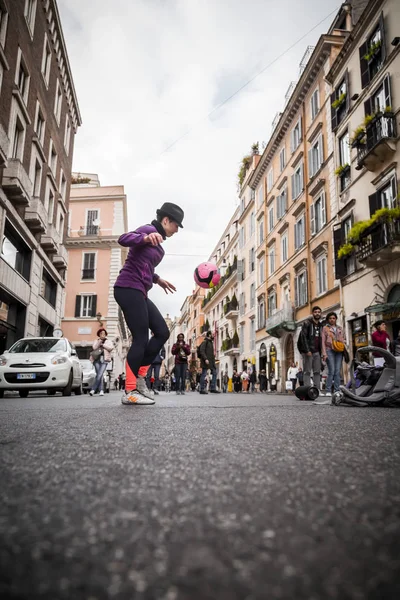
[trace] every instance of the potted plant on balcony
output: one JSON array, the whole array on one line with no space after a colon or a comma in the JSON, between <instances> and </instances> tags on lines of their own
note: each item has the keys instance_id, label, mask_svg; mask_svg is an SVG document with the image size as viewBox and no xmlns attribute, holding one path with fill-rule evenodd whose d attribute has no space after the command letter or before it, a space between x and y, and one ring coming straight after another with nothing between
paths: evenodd
<instances>
[{"instance_id":1,"label":"potted plant on balcony","mask_svg":"<svg viewBox=\"0 0 400 600\"><path fill-rule=\"evenodd\" d=\"M259 143L257 142L255 143L253 143L251 147L252 153L254 155L259 155Z\"/></svg>"},{"instance_id":2,"label":"potted plant on balcony","mask_svg":"<svg viewBox=\"0 0 400 600\"><path fill-rule=\"evenodd\" d=\"M385 107L383 115L388 118L393 117L394 117L394 113L392 108L393 107L389 105Z\"/></svg>"},{"instance_id":3,"label":"potted plant on balcony","mask_svg":"<svg viewBox=\"0 0 400 600\"><path fill-rule=\"evenodd\" d=\"M372 43L368 50L368 52L362 58L368 62L371 62L375 57L380 50L382 44L381 40L377 40L376 42Z\"/></svg>"},{"instance_id":4,"label":"potted plant on balcony","mask_svg":"<svg viewBox=\"0 0 400 600\"><path fill-rule=\"evenodd\" d=\"M350 170L350 166L349 163L345 163L347 164L341 165L335 170L335 175L339 177Z\"/></svg>"},{"instance_id":5,"label":"potted plant on balcony","mask_svg":"<svg viewBox=\"0 0 400 600\"><path fill-rule=\"evenodd\" d=\"M249 169L252 162L252 156L250 155L246 155L242 159L238 175L238 181L239 189L240 189L243 183L247 173L248 169Z\"/></svg>"},{"instance_id":6,"label":"potted plant on balcony","mask_svg":"<svg viewBox=\"0 0 400 600\"><path fill-rule=\"evenodd\" d=\"M237 348L239 344L239 337L237 332L235 329L235 331L232 338L232 347Z\"/></svg>"},{"instance_id":7,"label":"potted plant on balcony","mask_svg":"<svg viewBox=\"0 0 400 600\"><path fill-rule=\"evenodd\" d=\"M335 109L339 108L346 100L347 96L347 92L343 92L332 104L332 108Z\"/></svg>"},{"instance_id":8,"label":"potted plant on balcony","mask_svg":"<svg viewBox=\"0 0 400 600\"><path fill-rule=\"evenodd\" d=\"M360 125L354 130L353 135L353 136L350 141L352 148L356 148L357 146L365 144L365 129L364 125Z\"/></svg>"},{"instance_id":9,"label":"potted plant on balcony","mask_svg":"<svg viewBox=\"0 0 400 600\"><path fill-rule=\"evenodd\" d=\"M224 306L224 315L226 315L229 309L230 305L230 300L228 295L226 298L226 300Z\"/></svg>"},{"instance_id":10,"label":"potted plant on balcony","mask_svg":"<svg viewBox=\"0 0 400 600\"><path fill-rule=\"evenodd\" d=\"M232 310L237 310L238 308L238 301L236 297L235 293L234 293L231 300L230 305Z\"/></svg>"}]
</instances>

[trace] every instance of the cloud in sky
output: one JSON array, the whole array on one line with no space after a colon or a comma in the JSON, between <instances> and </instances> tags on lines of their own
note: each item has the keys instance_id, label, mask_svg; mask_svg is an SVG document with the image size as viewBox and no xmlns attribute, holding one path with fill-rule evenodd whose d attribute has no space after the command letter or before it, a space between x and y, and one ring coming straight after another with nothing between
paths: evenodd
<instances>
[{"instance_id":1,"label":"cloud in sky","mask_svg":"<svg viewBox=\"0 0 400 600\"><path fill-rule=\"evenodd\" d=\"M293 0L246 0L136 0L57 0L83 121L75 141L74 170L99 173L102 185L124 184L128 200L129 229L133 229L152 220L158 207L165 201L175 202L185 210L184 229L165 243L166 256L158 272L177 286L177 293L168 297L157 285L150 295L164 314L177 315L186 297L194 288L192 273L196 265L209 257L237 204L236 178L241 159L255 141L268 141L274 115L283 108L285 93L291 80L297 80L300 61L308 45L315 45L319 36L327 30L334 15L329 18L231 100L207 118L210 112L340 5L336 0L307 0L306 4ZM165 152L166 148L188 131L187 135Z\"/></svg>"}]
</instances>

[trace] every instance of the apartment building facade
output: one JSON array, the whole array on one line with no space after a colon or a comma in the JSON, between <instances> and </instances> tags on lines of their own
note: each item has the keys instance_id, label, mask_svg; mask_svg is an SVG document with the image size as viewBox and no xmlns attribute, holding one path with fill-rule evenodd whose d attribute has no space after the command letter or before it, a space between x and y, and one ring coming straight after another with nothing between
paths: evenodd
<instances>
[{"instance_id":1,"label":"apartment building facade","mask_svg":"<svg viewBox=\"0 0 400 600\"><path fill-rule=\"evenodd\" d=\"M310 316L312 306L318 304L324 312L331 310L340 311L340 297L339 282L335 280L333 268L334 261L332 237L332 224L338 209L332 144L330 88L324 79L348 35L346 27L349 20L345 17L340 27L321 37L315 48L309 48L302 61L299 82L290 84L283 112L278 116L272 135L248 184L254 191L257 205L256 218L258 233L258 246L256 252L258 263L257 308L258 318L257 347L259 368L266 368L268 376L274 376L278 383L278 390L283 391L287 370L291 363L300 361L296 343L303 321ZM264 325L266 336L262 330Z\"/></svg>"},{"instance_id":2,"label":"apartment building facade","mask_svg":"<svg viewBox=\"0 0 400 600\"><path fill-rule=\"evenodd\" d=\"M256 270L256 249L257 243L255 191L247 184L260 159L257 148L251 156L248 168L241 188L238 227L238 274L237 295L239 306L238 330L240 354L238 358L238 366L241 372L257 368L256 351L257 310L256 301L256 289L257 285Z\"/></svg>"},{"instance_id":3,"label":"apartment building facade","mask_svg":"<svg viewBox=\"0 0 400 600\"><path fill-rule=\"evenodd\" d=\"M113 286L127 255L127 250L118 244L118 237L128 229L127 216L127 200L123 186L101 186L97 174L74 174L69 203L68 231L65 244L68 250L68 271L66 285L66 295L65 312L62 322L63 333L75 345L80 358L88 358L98 329L101 325L106 328L115 348L111 367L116 376L125 371L125 359L128 346L129 333L121 310L114 299Z\"/></svg>"},{"instance_id":4,"label":"apartment building facade","mask_svg":"<svg viewBox=\"0 0 400 600\"><path fill-rule=\"evenodd\" d=\"M74 141L81 119L56 0L0 0L0 233L2 240L0 263L0 352L24 335L52 335L53 329L60 326L64 302L64 279L67 266L67 253L63 244L66 226Z\"/></svg>"},{"instance_id":5,"label":"apartment building facade","mask_svg":"<svg viewBox=\"0 0 400 600\"><path fill-rule=\"evenodd\" d=\"M334 150L336 167L340 169L339 182L340 187L338 219L334 229L336 277L341 280L343 303L347 328L347 335L353 354L369 342L373 323L378 319L385 319L390 337L396 338L400 330L400 199L398 186L400 154L399 135L400 93L400 39L399 35L400 7L398 2L389 1L370 1L327 76L328 81L332 84L332 100L340 97L341 86L346 82L347 90L345 110L332 110L332 124L335 134Z\"/></svg>"},{"instance_id":6,"label":"apartment building facade","mask_svg":"<svg viewBox=\"0 0 400 600\"><path fill-rule=\"evenodd\" d=\"M240 369L240 349L238 328L239 310L237 297L238 291L238 278L240 273L238 256L239 228L239 208L237 208L228 223L221 237L210 256L210 261L216 263L222 275L220 283L214 288L207 292L202 302L202 306L204 314L204 332L209 328L214 334L214 347L216 359L218 378L226 369L231 377L234 370Z\"/></svg>"}]
</instances>

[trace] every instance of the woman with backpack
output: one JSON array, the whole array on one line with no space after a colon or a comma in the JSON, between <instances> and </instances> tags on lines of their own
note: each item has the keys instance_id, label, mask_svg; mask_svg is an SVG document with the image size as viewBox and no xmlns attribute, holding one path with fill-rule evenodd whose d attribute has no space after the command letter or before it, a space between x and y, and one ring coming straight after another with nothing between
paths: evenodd
<instances>
[{"instance_id":1,"label":"woman with backpack","mask_svg":"<svg viewBox=\"0 0 400 600\"><path fill-rule=\"evenodd\" d=\"M326 396L331 396L332 382L334 386L334 392L339 391L340 387L340 375L345 349L345 341L343 329L337 325L337 315L334 311L327 314L327 323L322 330L322 359L327 362L328 370L328 374L326 384Z\"/></svg>"},{"instance_id":2,"label":"woman with backpack","mask_svg":"<svg viewBox=\"0 0 400 600\"><path fill-rule=\"evenodd\" d=\"M104 328L100 328L97 332L97 338L93 344L93 349L90 355L90 359L93 363L96 373L96 377L89 395L93 396L96 390L98 389L100 393L100 397L104 395L104 373L109 362L111 362L111 353L113 350L113 343L107 339L107 332Z\"/></svg>"},{"instance_id":3,"label":"woman with backpack","mask_svg":"<svg viewBox=\"0 0 400 600\"><path fill-rule=\"evenodd\" d=\"M190 354L190 349L189 345L185 343L184 335L180 333L177 337L177 342L173 346L171 351L175 358L176 389L176 394L185 395L186 375L188 363L188 357Z\"/></svg>"}]
</instances>

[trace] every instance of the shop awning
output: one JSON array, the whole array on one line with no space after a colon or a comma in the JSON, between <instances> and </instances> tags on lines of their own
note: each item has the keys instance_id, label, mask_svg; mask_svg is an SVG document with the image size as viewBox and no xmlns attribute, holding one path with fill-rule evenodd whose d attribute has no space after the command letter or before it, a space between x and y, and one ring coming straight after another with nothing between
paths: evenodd
<instances>
[{"instance_id":1,"label":"shop awning","mask_svg":"<svg viewBox=\"0 0 400 600\"><path fill-rule=\"evenodd\" d=\"M391 302L372 305L365 308L365 312L368 313L377 313L382 314L389 313L397 311L400 311L400 301L396 301L398 302Z\"/></svg>"}]
</instances>

